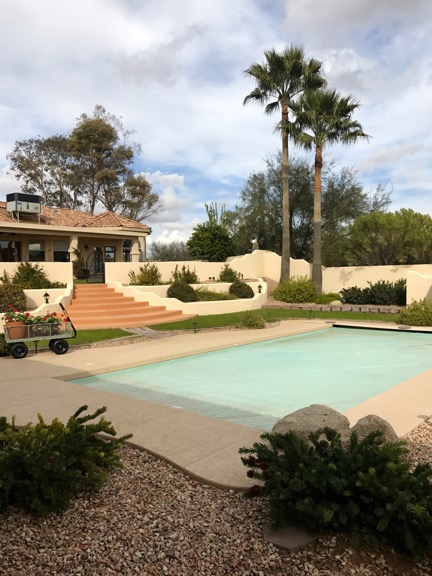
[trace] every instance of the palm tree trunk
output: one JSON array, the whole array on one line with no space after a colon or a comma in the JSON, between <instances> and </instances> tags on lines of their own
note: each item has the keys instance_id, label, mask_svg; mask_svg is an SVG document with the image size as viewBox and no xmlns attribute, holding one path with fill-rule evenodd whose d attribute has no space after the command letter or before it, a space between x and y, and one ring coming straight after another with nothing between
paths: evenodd
<instances>
[{"instance_id":1,"label":"palm tree trunk","mask_svg":"<svg viewBox=\"0 0 432 576\"><path fill-rule=\"evenodd\" d=\"M314 225L313 248L312 280L319 295L322 293L322 231L321 208L321 177L323 161L322 160L322 150L320 147L316 147L315 156L315 170L314 193Z\"/></svg>"},{"instance_id":2,"label":"palm tree trunk","mask_svg":"<svg viewBox=\"0 0 432 576\"><path fill-rule=\"evenodd\" d=\"M290 223L289 200L289 164L288 141L288 134L286 131L282 131L282 247L281 270L280 282L289 277L290 275ZM288 118L288 107L284 104L282 107L282 126L286 125Z\"/></svg>"}]
</instances>

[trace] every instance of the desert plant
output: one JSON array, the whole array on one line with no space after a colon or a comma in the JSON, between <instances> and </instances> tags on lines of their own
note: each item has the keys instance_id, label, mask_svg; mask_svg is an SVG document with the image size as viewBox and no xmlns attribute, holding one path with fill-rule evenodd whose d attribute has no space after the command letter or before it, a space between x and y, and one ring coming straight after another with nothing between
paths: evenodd
<instances>
[{"instance_id":1,"label":"desert plant","mask_svg":"<svg viewBox=\"0 0 432 576\"><path fill-rule=\"evenodd\" d=\"M218 292L210 290L204 287L197 287L195 291L199 301L208 301L231 300L235 300L238 298L233 294L225 292Z\"/></svg>"},{"instance_id":2,"label":"desert plant","mask_svg":"<svg viewBox=\"0 0 432 576\"><path fill-rule=\"evenodd\" d=\"M247 476L263 481L263 486L255 485L246 492L247 496L262 495L267 496L272 526L278 528L296 525L315 533L325 529L357 534L387 542L402 551L414 555L420 555L432 551L432 467L428 464L418 464L412 469L406 458L407 451L406 442L386 443L380 431L373 432L360 441L354 431L347 445L342 444L339 432L326 428L309 435L309 443L293 431L282 434L265 433L261 435L264 443L255 443L251 449L244 448L240 450L243 462L249 469Z\"/></svg>"},{"instance_id":3,"label":"desert plant","mask_svg":"<svg viewBox=\"0 0 432 576\"><path fill-rule=\"evenodd\" d=\"M4 417L0 419L0 509L4 510L9 506L21 508L35 515L40 515L66 510L71 499L83 489L98 489L107 478L109 468L121 465L119 451L121 445L131 434L116 438L116 431L103 416L97 422L88 423L106 411L105 407L98 409L92 414L80 416L89 407L83 406L71 416L65 425L55 418L49 425L38 414L38 423L34 425L30 423L23 427L16 427L14 420L9 424Z\"/></svg>"},{"instance_id":4,"label":"desert plant","mask_svg":"<svg viewBox=\"0 0 432 576\"><path fill-rule=\"evenodd\" d=\"M239 279L239 274L232 269L229 265L230 264L224 264L224 266L221 271L218 278L220 282L227 282L231 283Z\"/></svg>"},{"instance_id":5,"label":"desert plant","mask_svg":"<svg viewBox=\"0 0 432 576\"><path fill-rule=\"evenodd\" d=\"M241 328L247 328L260 329L265 328L265 320L257 311L253 310L249 310L241 313L240 316L240 322L239 324Z\"/></svg>"},{"instance_id":6,"label":"desert plant","mask_svg":"<svg viewBox=\"0 0 432 576\"><path fill-rule=\"evenodd\" d=\"M312 280L305 276L301 277L294 277L285 279L273 292L273 297L277 300L289 303L297 303L314 302L318 296Z\"/></svg>"},{"instance_id":7,"label":"desert plant","mask_svg":"<svg viewBox=\"0 0 432 576\"><path fill-rule=\"evenodd\" d=\"M27 306L26 303L26 299L24 291L21 287L11 284L7 283L5 284L0 284L0 313L6 313L10 309L10 305L15 308L21 311L25 311Z\"/></svg>"},{"instance_id":8,"label":"desert plant","mask_svg":"<svg viewBox=\"0 0 432 576\"><path fill-rule=\"evenodd\" d=\"M243 299L250 298L254 298L254 292L252 288L246 283L238 279L236 279L229 288L229 293L235 295L239 298Z\"/></svg>"},{"instance_id":9,"label":"desert plant","mask_svg":"<svg viewBox=\"0 0 432 576\"><path fill-rule=\"evenodd\" d=\"M170 285L167 291L167 297L172 298L176 298L183 302L193 302L198 301L197 295L194 289L188 284L184 282L177 281Z\"/></svg>"},{"instance_id":10,"label":"desert plant","mask_svg":"<svg viewBox=\"0 0 432 576\"><path fill-rule=\"evenodd\" d=\"M398 322L406 325L417 326L432 326L432 301L424 299L418 301L414 301L404 309L400 309Z\"/></svg>"},{"instance_id":11,"label":"desert plant","mask_svg":"<svg viewBox=\"0 0 432 576\"><path fill-rule=\"evenodd\" d=\"M147 263L141 266L138 275L133 271L129 272L130 285L141 285L143 286L158 285L162 284L161 278L161 274L156 264Z\"/></svg>"},{"instance_id":12,"label":"desert plant","mask_svg":"<svg viewBox=\"0 0 432 576\"><path fill-rule=\"evenodd\" d=\"M180 271L177 264L175 269L172 273L172 282L184 282L188 284L197 284L199 281L195 269L192 272L189 268L189 266L183 265Z\"/></svg>"}]
</instances>

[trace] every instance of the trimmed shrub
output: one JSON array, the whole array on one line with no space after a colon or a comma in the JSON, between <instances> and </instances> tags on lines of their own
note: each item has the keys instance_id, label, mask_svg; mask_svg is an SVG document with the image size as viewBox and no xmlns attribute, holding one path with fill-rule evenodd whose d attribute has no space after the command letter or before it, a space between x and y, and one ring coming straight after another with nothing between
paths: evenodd
<instances>
[{"instance_id":1,"label":"trimmed shrub","mask_svg":"<svg viewBox=\"0 0 432 576\"><path fill-rule=\"evenodd\" d=\"M224 264L224 266L219 275L218 281L223 282L229 282L231 283L239 279L239 277L238 273L233 270L228 264Z\"/></svg>"},{"instance_id":2,"label":"trimmed shrub","mask_svg":"<svg viewBox=\"0 0 432 576\"><path fill-rule=\"evenodd\" d=\"M156 264L145 263L145 265L140 267L139 273L137 275L134 271L130 271L129 274L130 284L133 285L148 286L161 285L161 274Z\"/></svg>"},{"instance_id":3,"label":"trimmed shrub","mask_svg":"<svg viewBox=\"0 0 432 576\"><path fill-rule=\"evenodd\" d=\"M231 300L235 300L238 298L233 294L225 292L218 292L210 290L204 287L197 287L195 291L199 301L210 301Z\"/></svg>"},{"instance_id":4,"label":"trimmed shrub","mask_svg":"<svg viewBox=\"0 0 432 576\"><path fill-rule=\"evenodd\" d=\"M332 429L326 428L309 435L309 443L293 431L282 434L263 433L261 437L265 443L255 443L251 449L241 448L242 461L249 469L247 475L265 482L263 486L256 485L247 490L246 496L262 495L267 497L272 525L277 529L295 525L316 533L324 529L358 534L366 538L384 541L405 553L416 556L432 552L432 467L428 464L418 464L412 469L406 458L407 450L404 440L393 443L384 442L382 432L375 431L359 442L356 432L352 433L348 445L343 445L339 433Z\"/></svg>"},{"instance_id":5,"label":"trimmed shrub","mask_svg":"<svg viewBox=\"0 0 432 576\"><path fill-rule=\"evenodd\" d=\"M238 279L233 282L229 288L229 293L234 295L241 299L254 298L254 292L252 288L246 283Z\"/></svg>"},{"instance_id":6,"label":"trimmed shrub","mask_svg":"<svg viewBox=\"0 0 432 576\"><path fill-rule=\"evenodd\" d=\"M317 304L321 304L325 305L329 304L334 301L339 301L341 298L339 294L337 293L324 293L320 295L313 301Z\"/></svg>"},{"instance_id":7,"label":"trimmed shrub","mask_svg":"<svg viewBox=\"0 0 432 576\"><path fill-rule=\"evenodd\" d=\"M361 288L354 286L355 287L345 288L341 290L341 299L342 303L346 304L363 305L370 304L369 288Z\"/></svg>"},{"instance_id":8,"label":"trimmed shrub","mask_svg":"<svg viewBox=\"0 0 432 576\"><path fill-rule=\"evenodd\" d=\"M170 285L167 291L167 297L171 298L175 298L183 302L193 302L198 301L197 295L194 289L188 283L184 282L177 281Z\"/></svg>"},{"instance_id":9,"label":"trimmed shrub","mask_svg":"<svg viewBox=\"0 0 432 576\"><path fill-rule=\"evenodd\" d=\"M71 416L65 425L55 418L50 425L45 423L41 415L38 415L38 423L34 425L30 423L23 427L16 427L14 420L9 424L4 417L0 417L0 510L5 510L10 506L18 507L37 516L66 510L71 499L84 489L99 489L107 478L110 467L121 467L119 449L121 444L132 435L115 438L116 432L112 425L102 417L96 423L88 423L107 411L104 406L92 414L80 416L89 407L83 406Z\"/></svg>"},{"instance_id":10,"label":"trimmed shrub","mask_svg":"<svg viewBox=\"0 0 432 576\"><path fill-rule=\"evenodd\" d=\"M73 274L76 279L85 279L86 277L86 272L85 263L82 257L78 258L72 262L73 270Z\"/></svg>"},{"instance_id":11,"label":"trimmed shrub","mask_svg":"<svg viewBox=\"0 0 432 576\"><path fill-rule=\"evenodd\" d=\"M176 265L175 269L172 273L172 282L183 282L189 284L196 284L199 282L198 277L195 270L191 271L188 266L183 265L181 270L178 269L178 265Z\"/></svg>"},{"instance_id":12,"label":"trimmed shrub","mask_svg":"<svg viewBox=\"0 0 432 576\"><path fill-rule=\"evenodd\" d=\"M7 344L5 340L4 334L0 334L0 357L9 356L10 354Z\"/></svg>"},{"instance_id":13,"label":"trimmed shrub","mask_svg":"<svg viewBox=\"0 0 432 576\"><path fill-rule=\"evenodd\" d=\"M265 320L257 311L251 310L249 311L245 311L240 314L240 322L239 324L241 328L246 328L261 329L265 328Z\"/></svg>"},{"instance_id":14,"label":"trimmed shrub","mask_svg":"<svg viewBox=\"0 0 432 576\"><path fill-rule=\"evenodd\" d=\"M0 313L5 313L9 311L9 304L20 311L24 311L27 309L26 300L25 296L24 291L21 287L11 284L0 284Z\"/></svg>"},{"instance_id":15,"label":"trimmed shrub","mask_svg":"<svg viewBox=\"0 0 432 576\"><path fill-rule=\"evenodd\" d=\"M50 282L42 266L37 263L33 264L29 262L20 262L17 267L13 276L11 278L6 272L1 279L5 283L11 283L23 289L35 289L58 288L62 288L66 287L66 284L58 282Z\"/></svg>"},{"instance_id":16,"label":"trimmed shrub","mask_svg":"<svg viewBox=\"0 0 432 576\"><path fill-rule=\"evenodd\" d=\"M412 326L432 326L432 301L424 299L419 301L414 301L404 309L400 310L399 317L399 321L400 323Z\"/></svg>"},{"instance_id":17,"label":"trimmed shrub","mask_svg":"<svg viewBox=\"0 0 432 576\"><path fill-rule=\"evenodd\" d=\"M381 280L375 283L368 282L369 286L365 288L358 288L357 286L341 290L341 298L343 303L365 305L390 305L405 306L406 302L406 279L400 279L394 283Z\"/></svg>"},{"instance_id":18,"label":"trimmed shrub","mask_svg":"<svg viewBox=\"0 0 432 576\"><path fill-rule=\"evenodd\" d=\"M312 280L305 276L299 277L288 278L281 282L273 293L273 297L277 300L289 303L299 303L314 302L318 296Z\"/></svg>"}]
</instances>

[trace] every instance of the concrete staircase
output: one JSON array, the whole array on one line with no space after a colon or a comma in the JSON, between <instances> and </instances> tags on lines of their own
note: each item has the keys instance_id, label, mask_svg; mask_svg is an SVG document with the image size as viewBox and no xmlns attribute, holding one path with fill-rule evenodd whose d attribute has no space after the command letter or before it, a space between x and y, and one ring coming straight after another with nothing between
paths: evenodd
<instances>
[{"instance_id":1,"label":"concrete staircase","mask_svg":"<svg viewBox=\"0 0 432 576\"><path fill-rule=\"evenodd\" d=\"M181 310L168 310L163 306L151 306L146 302L137 302L131 297L127 297L104 284L75 284L72 301L67 308L67 312L72 322L77 330L108 328L130 328L183 320L194 317L192 315L183 315Z\"/></svg>"}]
</instances>

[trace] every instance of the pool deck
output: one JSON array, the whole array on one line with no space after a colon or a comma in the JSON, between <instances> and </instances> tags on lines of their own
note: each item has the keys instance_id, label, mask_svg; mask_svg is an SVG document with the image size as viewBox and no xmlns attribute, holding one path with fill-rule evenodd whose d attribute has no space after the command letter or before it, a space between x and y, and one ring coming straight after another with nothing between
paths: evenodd
<instances>
[{"instance_id":1,"label":"pool deck","mask_svg":"<svg viewBox=\"0 0 432 576\"><path fill-rule=\"evenodd\" d=\"M111 421L118 434L133 433L132 443L163 458L204 482L232 489L245 488L253 482L246 477L246 468L242 465L238 451L241 446L249 447L260 438L260 430L187 412L183 410L68 383L67 380L103 373L244 344L329 328L331 324L317 320L289 320L264 330L238 330L200 331L191 334L169 335L137 343L111 347L72 349L61 357L47 351L19 360L10 357L0 358L0 415L10 418L15 415L17 424L35 422L39 412L47 422L56 417L64 421L82 405L87 404L91 412L102 406L107 406L106 418ZM377 414L390 422L400 437L411 431L432 413L432 369L421 374L345 412L352 425L366 414Z\"/></svg>"}]
</instances>

